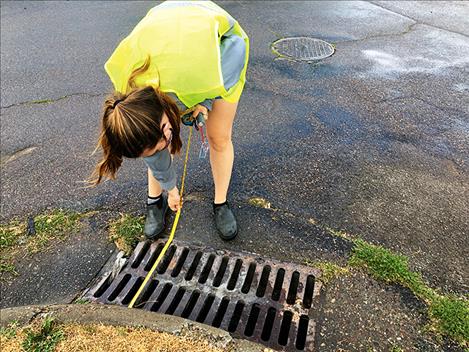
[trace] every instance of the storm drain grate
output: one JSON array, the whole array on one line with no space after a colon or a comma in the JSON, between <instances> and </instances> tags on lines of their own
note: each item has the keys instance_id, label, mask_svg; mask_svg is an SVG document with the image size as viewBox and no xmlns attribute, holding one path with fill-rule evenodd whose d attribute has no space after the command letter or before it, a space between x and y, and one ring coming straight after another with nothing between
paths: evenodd
<instances>
[{"instance_id":1,"label":"storm drain grate","mask_svg":"<svg viewBox=\"0 0 469 352\"><path fill-rule=\"evenodd\" d=\"M265 259L249 254L215 250L203 247L197 247L174 241L156 269L156 276L150 280L133 307L178 316L226 330L233 336L261 343L276 350L294 351L299 350L313 350L315 331L314 313L320 291L320 283L316 281L318 270L305 266ZM128 305L134 296L165 244L164 239L151 243L147 241L139 243L121 272L112 281L110 273L105 273L94 286L87 290L83 298L105 304Z\"/></svg>"},{"instance_id":2,"label":"storm drain grate","mask_svg":"<svg viewBox=\"0 0 469 352\"><path fill-rule=\"evenodd\" d=\"M271 46L273 52L280 57L281 57L297 61L304 61L309 62L323 59L333 55L335 50L333 45L320 39L305 37L294 37L290 38L285 38L275 41Z\"/></svg>"}]
</instances>

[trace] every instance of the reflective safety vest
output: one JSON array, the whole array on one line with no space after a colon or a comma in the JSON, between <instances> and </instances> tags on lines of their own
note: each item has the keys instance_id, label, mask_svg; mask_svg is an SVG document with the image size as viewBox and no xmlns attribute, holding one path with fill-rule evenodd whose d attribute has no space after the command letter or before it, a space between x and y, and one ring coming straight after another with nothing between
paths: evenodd
<instances>
[{"instance_id":1,"label":"reflective safety vest","mask_svg":"<svg viewBox=\"0 0 469 352\"><path fill-rule=\"evenodd\" d=\"M210 1L168 1L151 9L126 38L120 43L106 63L105 68L114 86L115 90L124 93L129 92L128 80L132 72L143 65L149 55L151 60L148 70L136 77L135 82L138 87L151 85L158 88L164 92L174 92L187 107L192 107L206 99L211 99L220 96L231 103L239 100L245 81L249 49L249 40L246 34L237 22L224 10ZM224 86L221 67L220 46L221 37L233 26L233 33L244 39L246 46L246 54L245 63L238 82L227 91Z\"/></svg>"}]
</instances>

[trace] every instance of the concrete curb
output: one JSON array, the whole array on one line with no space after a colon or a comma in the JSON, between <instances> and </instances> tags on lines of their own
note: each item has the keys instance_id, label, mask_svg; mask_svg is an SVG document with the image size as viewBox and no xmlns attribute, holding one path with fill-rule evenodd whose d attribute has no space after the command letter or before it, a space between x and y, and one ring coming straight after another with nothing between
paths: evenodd
<instances>
[{"instance_id":1,"label":"concrete curb","mask_svg":"<svg viewBox=\"0 0 469 352\"><path fill-rule=\"evenodd\" d=\"M15 321L22 326L37 318L46 317L52 317L59 323L95 324L100 323L117 326L145 327L155 331L168 333L173 335L199 337L209 340L212 345L230 351L242 351L251 352L266 351L265 346L249 341L234 338L226 331L179 317L136 309L129 309L125 307L90 304L69 304L65 305L46 305L26 306L0 309L0 326L5 327L10 323Z\"/></svg>"}]
</instances>

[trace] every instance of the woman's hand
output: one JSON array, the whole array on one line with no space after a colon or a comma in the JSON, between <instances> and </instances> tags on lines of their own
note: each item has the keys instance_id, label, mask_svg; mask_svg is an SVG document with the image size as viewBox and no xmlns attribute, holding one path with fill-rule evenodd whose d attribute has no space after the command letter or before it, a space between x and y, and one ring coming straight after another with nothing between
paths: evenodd
<instances>
[{"instance_id":1,"label":"woman's hand","mask_svg":"<svg viewBox=\"0 0 469 352\"><path fill-rule=\"evenodd\" d=\"M168 206L174 211L178 211L182 206L182 202L180 197L179 192L177 187L172 188L174 189L168 191Z\"/></svg>"},{"instance_id":2,"label":"woman's hand","mask_svg":"<svg viewBox=\"0 0 469 352\"><path fill-rule=\"evenodd\" d=\"M198 104L197 104L192 114L192 117L196 120L195 122L199 127L203 125L208 118L208 110L205 106ZM199 114L202 114L203 118L203 122L199 117L199 119L197 118Z\"/></svg>"}]
</instances>

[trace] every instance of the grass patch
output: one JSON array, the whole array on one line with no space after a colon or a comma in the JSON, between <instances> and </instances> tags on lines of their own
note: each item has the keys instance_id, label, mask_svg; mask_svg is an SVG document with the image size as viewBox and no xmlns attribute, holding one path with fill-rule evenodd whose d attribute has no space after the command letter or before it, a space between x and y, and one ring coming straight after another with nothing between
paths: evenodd
<instances>
[{"instance_id":1,"label":"grass patch","mask_svg":"<svg viewBox=\"0 0 469 352\"><path fill-rule=\"evenodd\" d=\"M76 230L79 225L78 220L83 216L77 213L59 209L48 213L37 215L32 222L34 225L34 234L28 235L28 226L26 221L22 222L16 219L7 224L0 224L0 280L4 280L9 275L18 275L15 267L13 263L14 258L20 255L25 256L30 253L36 253L49 247L55 241L63 240L67 234Z\"/></svg>"},{"instance_id":2,"label":"grass patch","mask_svg":"<svg viewBox=\"0 0 469 352\"><path fill-rule=\"evenodd\" d=\"M431 321L430 325L432 330L439 335L446 335L463 346L469 346L469 303L467 299L448 296L441 296L424 282L421 275L410 270L407 257L395 253L380 246L373 245L362 240L354 240L353 254L349 261L350 266L362 267L366 268L372 276L387 283L396 283L408 288L419 298L428 304L428 311Z\"/></svg>"},{"instance_id":3,"label":"grass patch","mask_svg":"<svg viewBox=\"0 0 469 352\"><path fill-rule=\"evenodd\" d=\"M349 265L356 266L366 267L372 276L387 283L398 283L412 290L416 296L427 302L433 299L435 295L434 291L427 286L419 274L411 271L409 267L407 257L395 253L380 246L376 246L359 239L354 241L353 254L349 261Z\"/></svg>"},{"instance_id":4,"label":"grass patch","mask_svg":"<svg viewBox=\"0 0 469 352\"><path fill-rule=\"evenodd\" d=\"M0 250L6 249L14 246L17 244L20 237L26 234L26 224L15 220L10 223L11 224L0 225Z\"/></svg>"},{"instance_id":5,"label":"grass patch","mask_svg":"<svg viewBox=\"0 0 469 352\"><path fill-rule=\"evenodd\" d=\"M345 275L349 274L349 268L340 266L336 264L329 262L313 262L306 259L305 264L321 270L321 276L317 278L321 282L326 285L333 280L341 275Z\"/></svg>"},{"instance_id":6,"label":"grass patch","mask_svg":"<svg viewBox=\"0 0 469 352\"><path fill-rule=\"evenodd\" d=\"M67 233L74 231L77 227L81 215L73 212L61 210L55 210L48 214L39 215L34 218L34 221L36 234L32 236L27 245L28 250L32 253L35 253L48 247L52 240L62 240L66 237Z\"/></svg>"},{"instance_id":7,"label":"grass patch","mask_svg":"<svg viewBox=\"0 0 469 352\"><path fill-rule=\"evenodd\" d=\"M17 333L18 326L17 322L12 322L6 327L0 327L0 336L8 340L13 338L16 337L16 331Z\"/></svg>"},{"instance_id":8,"label":"grass patch","mask_svg":"<svg viewBox=\"0 0 469 352\"><path fill-rule=\"evenodd\" d=\"M54 320L52 319L46 318L42 323L38 329L31 328L25 331L26 336L22 343L22 347L25 351L30 352L50 352L54 351L56 345L62 340L64 336L64 332L54 324Z\"/></svg>"},{"instance_id":9,"label":"grass patch","mask_svg":"<svg viewBox=\"0 0 469 352\"><path fill-rule=\"evenodd\" d=\"M124 251L126 255L129 255L135 247L139 241L143 239L144 221L144 217L134 217L128 214L122 214L120 218L110 223L110 232L109 236L110 240L114 242L119 250Z\"/></svg>"},{"instance_id":10,"label":"grass patch","mask_svg":"<svg viewBox=\"0 0 469 352\"><path fill-rule=\"evenodd\" d=\"M77 352L102 351L173 351L184 352L188 351L201 352L221 352L225 349L214 347L212 338L196 332L188 332L177 336L172 334L154 331L141 327L133 327L113 326L101 324L55 324L53 320L36 321L26 327L13 327L11 332L0 335L1 352L14 352L18 351L35 352L64 352L73 351Z\"/></svg>"},{"instance_id":11,"label":"grass patch","mask_svg":"<svg viewBox=\"0 0 469 352\"><path fill-rule=\"evenodd\" d=\"M436 298L430 305L429 310L429 314L433 321L432 329L438 333L444 333L445 334L462 345L468 346L469 342L469 301L454 297L444 296Z\"/></svg>"}]
</instances>

